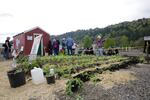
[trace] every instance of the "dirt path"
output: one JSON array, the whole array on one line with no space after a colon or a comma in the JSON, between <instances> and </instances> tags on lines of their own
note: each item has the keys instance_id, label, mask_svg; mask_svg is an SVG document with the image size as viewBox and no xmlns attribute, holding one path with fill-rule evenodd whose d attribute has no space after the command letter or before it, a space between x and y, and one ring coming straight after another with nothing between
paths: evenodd
<instances>
[{"instance_id":1,"label":"dirt path","mask_svg":"<svg viewBox=\"0 0 150 100\"><path fill-rule=\"evenodd\" d=\"M25 82L27 83L23 86L15 88L11 88L8 80L7 73L8 70L12 68L10 67L12 63L12 61L3 61L5 62L0 62L0 100L54 100L56 98L54 92L59 90L63 89L66 81L64 80L57 80L55 84L49 85L46 83L46 81L42 84L38 85L34 85L31 81Z\"/></svg>"}]
</instances>

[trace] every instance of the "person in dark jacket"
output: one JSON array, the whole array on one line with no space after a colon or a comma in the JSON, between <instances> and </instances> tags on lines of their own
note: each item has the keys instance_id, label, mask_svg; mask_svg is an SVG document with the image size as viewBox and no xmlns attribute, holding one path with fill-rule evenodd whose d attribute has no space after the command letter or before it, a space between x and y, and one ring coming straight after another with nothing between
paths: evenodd
<instances>
[{"instance_id":1,"label":"person in dark jacket","mask_svg":"<svg viewBox=\"0 0 150 100\"><path fill-rule=\"evenodd\" d=\"M11 51L11 44L9 40L10 40L10 37L7 37L7 38L4 45L3 44L4 50L4 57L5 59L9 59L9 55Z\"/></svg>"},{"instance_id":2,"label":"person in dark jacket","mask_svg":"<svg viewBox=\"0 0 150 100\"><path fill-rule=\"evenodd\" d=\"M66 43L68 55L73 55L73 52L72 47L74 44L74 40L70 37L68 37L66 41Z\"/></svg>"},{"instance_id":3,"label":"person in dark jacket","mask_svg":"<svg viewBox=\"0 0 150 100\"><path fill-rule=\"evenodd\" d=\"M49 49L49 53L47 54L52 55L53 53L53 48L51 40L50 39L48 47Z\"/></svg>"},{"instance_id":4,"label":"person in dark jacket","mask_svg":"<svg viewBox=\"0 0 150 100\"><path fill-rule=\"evenodd\" d=\"M53 45L52 43L53 49L53 51L54 55L58 55L59 53L59 44L60 44L59 40L53 39Z\"/></svg>"},{"instance_id":5,"label":"person in dark jacket","mask_svg":"<svg viewBox=\"0 0 150 100\"><path fill-rule=\"evenodd\" d=\"M56 40L58 44L58 53L59 55L60 43L60 42L57 38Z\"/></svg>"}]
</instances>

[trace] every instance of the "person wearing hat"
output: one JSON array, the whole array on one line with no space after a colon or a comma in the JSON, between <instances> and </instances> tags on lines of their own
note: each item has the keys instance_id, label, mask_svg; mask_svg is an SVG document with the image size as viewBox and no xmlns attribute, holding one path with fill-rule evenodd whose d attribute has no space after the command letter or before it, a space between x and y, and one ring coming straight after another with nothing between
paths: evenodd
<instances>
[{"instance_id":1,"label":"person wearing hat","mask_svg":"<svg viewBox=\"0 0 150 100\"><path fill-rule=\"evenodd\" d=\"M98 51L98 56L103 56L103 47L102 49L104 41L102 37L99 35L98 35L96 40L96 44Z\"/></svg>"}]
</instances>

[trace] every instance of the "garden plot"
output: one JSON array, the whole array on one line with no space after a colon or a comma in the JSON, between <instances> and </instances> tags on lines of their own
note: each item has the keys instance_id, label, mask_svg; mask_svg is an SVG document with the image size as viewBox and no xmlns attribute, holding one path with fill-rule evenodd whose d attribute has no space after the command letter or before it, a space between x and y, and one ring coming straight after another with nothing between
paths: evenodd
<instances>
[{"instance_id":1,"label":"garden plot","mask_svg":"<svg viewBox=\"0 0 150 100\"><path fill-rule=\"evenodd\" d=\"M51 85L46 84L46 81L42 84L38 85L34 85L31 81L27 81L25 85L17 88L10 88L10 87L6 73L9 70L12 63L11 61L1 63L0 71L0 75L2 75L1 80L3 80L4 81L0 83L1 89L0 93L0 97L5 98L9 98L14 97L14 95L17 97L21 97L26 99L35 98L37 99L45 97L45 98L54 97L56 91L66 91L65 93L71 94L73 93L72 88L73 84L72 83L76 82L80 84L80 86L77 85L77 90L82 87L82 84L87 81L97 82L98 81L102 82L106 77L100 78L96 76L97 74L104 75L101 73L103 73L108 70L110 71L114 71L123 68L127 67L128 65L133 63L134 64L140 61L136 58L131 58L119 56L108 56L104 57L90 56L85 55L87 56L82 55L84 56L58 56L44 57L40 57L35 60L36 61L28 62L28 58L24 57L20 58L17 60L18 64L18 68L23 68L26 73L27 78L29 79L31 78L30 74L30 70L35 67L39 67L43 68L45 74L47 74L48 73L50 68L53 68L57 77L56 83Z\"/></svg>"},{"instance_id":2,"label":"garden plot","mask_svg":"<svg viewBox=\"0 0 150 100\"><path fill-rule=\"evenodd\" d=\"M118 70L121 68L125 68L129 66L127 65L139 63L138 62L140 61L138 57L125 57L117 55L118 56L101 56L103 57L88 55L84 55L80 56L58 56L44 57L40 57L33 61L29 63L27 59L25 58L18 59L18 65L25 70L26 74L30 76L30 70L34 68L35 67L39 67L43 68L44 72L45 75L49 74L49 70L54 68L57 79L58 78L63 78L70 79L67 83L67 88L66 86L67 94L71 95L72 93L73 95L73 91L77 91L75 90L72 91L73 88L71 87L74 86L74 88L78 90L82 85L82 83L88 81L92 80L97 81L101 81L101 79L95 77L96 74L100 74L107 70L112 71Z\"/></svg>"}]
</instances>

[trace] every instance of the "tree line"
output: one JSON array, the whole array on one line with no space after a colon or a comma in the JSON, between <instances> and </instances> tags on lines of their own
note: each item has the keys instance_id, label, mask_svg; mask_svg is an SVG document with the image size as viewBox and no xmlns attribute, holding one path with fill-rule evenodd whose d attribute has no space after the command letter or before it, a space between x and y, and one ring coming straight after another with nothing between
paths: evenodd
<instances>
[{"instance_id":1,"label":"tree line","mask_svg":"<svg viewBox=\"0 0 150 100\"><path fill-rule=\"evenodd\" d=\"M144 42L143 38L146 36L150 35L150 18L142 18L144 19L140 19L129 22L128 21L113 25L108 26L104 28L97 28L84 30L80 30L68 32L58 36L58 39L62 39L63 37L67 37L69 36L73 38L78 44L84 44L82 43L86 40L83 41L84 38L88 36L90 37L90 41L94 41L97 36L100 35L106 38L105 41L106 39L105 47L107 48L111 46L117 46L115 47L122 46L143 46Z\"/></svg>"}]
</instances>

